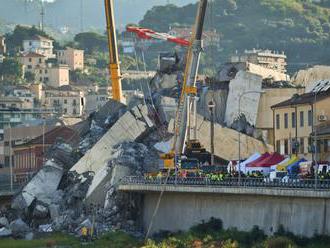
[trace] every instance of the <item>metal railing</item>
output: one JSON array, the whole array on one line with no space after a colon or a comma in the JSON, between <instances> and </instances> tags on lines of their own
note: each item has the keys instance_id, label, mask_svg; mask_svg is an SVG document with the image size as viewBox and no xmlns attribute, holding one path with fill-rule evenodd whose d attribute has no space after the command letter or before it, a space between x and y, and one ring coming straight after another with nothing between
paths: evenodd
<instances>
[{"instance_id":1,"label":"metal railing","mask_svg":"<svg viewBox=\"0 0 330 248\"><path fill-rule=\"evenodd\" d=\"M198 186L213 187L256 187L285 188L311 189L324 190L330 190L330 180L318 180L315 185L315 180L311 179L289 179L285 181L277 180L271 180L268 178L241 178L240 183L238 178L226 178L219 180L212 180L206 177L184 178L180 178L170 177L167 182L168 185ZM132 176L130 177L126 177L121 180L120 184L125 185L160 185L165 183L166 178L155 178L151 179L142 177L136 177Z\"/></svg>"}]
</instances>

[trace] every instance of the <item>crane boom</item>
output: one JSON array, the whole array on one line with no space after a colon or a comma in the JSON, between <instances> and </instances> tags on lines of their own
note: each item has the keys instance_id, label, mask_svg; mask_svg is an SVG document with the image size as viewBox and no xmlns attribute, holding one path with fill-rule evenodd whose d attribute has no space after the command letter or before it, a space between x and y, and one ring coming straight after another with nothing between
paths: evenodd
<instances>
[{"instance_id":1,"label":"crane boom","mask_svg":"<svg viewBox=\"0 0 330 248\"><path fill-rule=\"evenodd\" d=\"M122 97L122 92L121 75L119 58L118 51L116 35L116 31L114 13L114 9L113 0L105 0L105 9L107 28L107 32L109 51L110 62L109 65L109 71L111 76L112 88L113 99L120 102L123 100Z\"/></svg>"},{"instance_id":2,"label":"crane boom","mask_svg":"<svg viewBox=\"0 0 330 248\"><path fill-rule=\"evenodd\" d=\"M196 96L197 92L196 85L196 79L197 77L200 59L200 55L202 50L202 36L208 0L200 0L196 21L193 32L192 38L187 57L184 80L184 84L182 90L175 122L175 134L173 147L174 153L179 155L183 153L187 134L188 134L190 138L190 127L186 124L190 121L191 109L194 108L195 110L196 102Z\"/></svg>"}]
</instances>

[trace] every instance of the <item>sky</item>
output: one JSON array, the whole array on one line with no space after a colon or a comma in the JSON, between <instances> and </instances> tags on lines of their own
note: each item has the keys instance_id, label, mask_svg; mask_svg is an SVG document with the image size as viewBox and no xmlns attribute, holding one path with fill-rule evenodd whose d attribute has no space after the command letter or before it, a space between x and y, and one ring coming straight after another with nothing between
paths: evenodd
<instances>
[{"instance_id":1,"label":"sky","mask_svg":"<svg viewBox=\"0 0 330 248\"><path fill-rule=\"evenodd\" d=\"M103 29L105 20L104 13L104 0L44 0L46 2L55 2L52 4L46 4L45 9L45 24L53 28L60 28L66 26L76 31L80 31L81 21L81 16L83 17L83 24L86 29ZM129 23L138 23L143 17L145 13L155 5L164 5L168 3L172 3L181 6L189 3L196 2L196 0L114 0L115 10L116 10L115 14L118 25L116 26L119 28L125 27ZM9 23L36 25L40 24L40 5L24 4L32 1L42 1L40 0L0 0L0 22L3 20ZM81 1L84 6L83 11L83 15L81 15Z\"/></svg>"}]
</instances>

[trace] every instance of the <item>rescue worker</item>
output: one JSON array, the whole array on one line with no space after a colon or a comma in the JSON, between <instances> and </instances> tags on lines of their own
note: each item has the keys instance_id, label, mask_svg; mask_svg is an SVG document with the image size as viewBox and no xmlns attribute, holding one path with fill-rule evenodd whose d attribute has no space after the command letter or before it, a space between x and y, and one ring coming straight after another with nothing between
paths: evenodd
<instances>
[{"instance_id":1,"label":"rescue worker","mask_svg":"<svg viewBox=\"0 0 330 248\"><path fill-rule=\"evenodd\" d=\"M87 242L88 238L88 230L86 226L83 226L81 229L81 235L82 241Z\"/></svg>"}]
</instances>

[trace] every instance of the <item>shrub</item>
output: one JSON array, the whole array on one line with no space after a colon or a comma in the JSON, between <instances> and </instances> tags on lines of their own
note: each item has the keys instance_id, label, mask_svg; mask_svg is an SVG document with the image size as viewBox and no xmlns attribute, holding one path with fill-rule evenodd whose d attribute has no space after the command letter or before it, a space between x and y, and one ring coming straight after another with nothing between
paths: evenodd
<instances>
[{"instance_id":1,"label":"shrub","mask_svg":"<svg viewBox=\"0 0 330 248\"><path fill-rule=\"evenodd\" d=\"M293 241L286 237L272 237L274 238L270 238L266 241L265 248L292 248L296 247Z\"/></svg>"}]
</instances>

